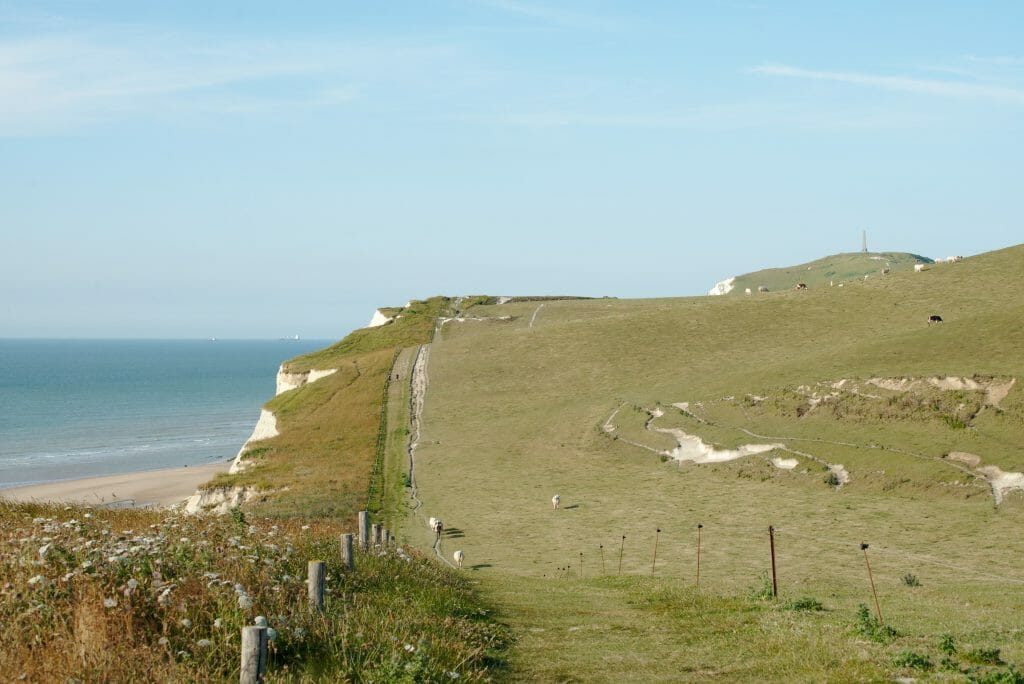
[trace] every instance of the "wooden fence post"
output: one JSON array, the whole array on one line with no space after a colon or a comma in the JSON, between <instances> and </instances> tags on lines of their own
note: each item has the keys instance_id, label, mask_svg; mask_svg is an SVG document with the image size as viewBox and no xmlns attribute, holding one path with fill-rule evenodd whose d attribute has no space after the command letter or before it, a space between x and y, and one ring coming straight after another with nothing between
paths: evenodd
<instances>
[{"instance_id":1,"label":"wooden fence post","mask_svg":"<svg viewBox=\"0 0 1024 684\"><path fill-rule=\"evenodd\" d=\"M266 670L267 660L267 626L247 626L242 628L241 664L240 673L240 684L262 684Z\"/></svg>"},{"instance_id":2,"label":"wooden fence post","mask_svg":"<svg viewBox=\"0 0 1024 684\"><path fill-rule=\"evenodd\" d=\"M341 539L342 560L345 568L350 571L354 570L353 540L353 534L342 534Z\"/></svg>"},{"instance_id":3,"label":"wooden fence post","mask_svg":"<svg viewBox=\"0 0 1024 684\"><path fill-rule=\"evenodd\" d=\"M655 542L653 555L652 560L652 569L651 574L653 575L655 573L656 557L658 545L658 540L660 536L660 528L656 528L656 538Z\"/></svg>"},{"instance_id":4,"label":"wooden fence post","mask_svg":"<svg viewBox=\"0 0 1024 684\"><path fill-rule=\"evenodd\" d=\"M369 540L369 517L367 511L360 511L358 515L359 540L359 544L362 550L364 551L368 550Z\"/></svg>"},{"instance_id":5,"label":"wooden fence post","mask_svg":"<svg viewBox=\"0 0 1024 684\"><path fill-rule=\"evenodd\" d=\"M391 531L386 528L383 531L383 537L382 542L385 547L389 546L391 541Z\"/></svg>"},{"instance_id":6,"label":"wooden fence post","mask_svg":"<svg viewBox=\"0 0 1024 684\"><path fill-rule=\"evenodd\" d=\"M872 591L877 615L878 616L879 624L884 624L884 622L877 596L867 552L869 545L862 542L860 547L864 554L867 570Z\"/></svg>"},{"instance_id":7,"label":"wooden fence post","mask_svg":"<svg viewBox=\"0 0 1024 684\"><path fill-rule=\"evenodd\" d=\"M308 563L308 595L311 606L317 610L322 612L324 605L324 595L325 573L326 565L324 561L315 560Z\"/></svg>"},{"instance_id":8,"label":"wooden fence post","mask_svg":"<svg viewBox=\"0 0 1024 684\"><path fill-rule=\"evenodd\" d=\"M698 522L697 529L697 563L696 586L699 590L700 570L701 542L701 532L703 525Z\"/></svg>"},{"instance_id":9,"label":"wooden fence post","mask_svg":"<svg viewBox=\"0 0 1024 684\"><path fill-rule=\"evenodd\" d=\"M371 528L372 530L371 536L372 542L374 546L379 546L381 542L382 530L381 524L377 523L373 523Z\"/></svg>"}]
</instances>

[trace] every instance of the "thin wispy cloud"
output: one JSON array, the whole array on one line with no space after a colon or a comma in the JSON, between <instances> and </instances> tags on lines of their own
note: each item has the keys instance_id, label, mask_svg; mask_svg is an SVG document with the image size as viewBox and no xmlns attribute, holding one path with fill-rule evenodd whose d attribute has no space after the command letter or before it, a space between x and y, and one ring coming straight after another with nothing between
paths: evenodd
<instances>
[{"instance_id":1,"label":"thin wispy cloud","mask_svg":"<svg viewBox=\"0 0 1024 684\"><path fill-rule=\"evenodd\" d=\"M970 62L998 66L1020 66L1024 65L1024 57L1007 55L982 56L970 54L965 56L965 59Z\"/></svg>"},{"instance_id":2,"label":"thin wispy cloud","mask_svg":"<svg viewBox=\"0 0 1024 684\"><path fill-rule=\"evenodd\" d=\"M746 102L696 107L674 111L641 112L556 111L464 117L467 122L488 125L528 128L591 128L693 130L708 131L795 128L802 130L815 129L826 131L905 127L919 124L920 117L910 117L875 108L864 108L853 110L808 109L806 105L781 105L777 103L752 101Z\"/></svg>"},{"instance_id":3,"label":"thin wispy cloud","mask_svg":"<svg viewBox=\"0 0 1024 684\"><path fill-rule=\"evenodd\" d=\"M617 24L608 18L567 10L553 5L517 0L476 0L477 4L509 14L539 20L546 23L575 28L606 30L613 27Z\"/></svg>"},{"instance_id":4,"label":"thin wispy cloud","mask_svg":"<svg viewBox=\"0 0 1024 684\"><path fill-rule=\"evenodd\" d=\"M449 57L451 52L443 45L411 45L393 40L224 40L208 36L184 35L140 27L111 27L0 39L0 135L30 134L66 129L131 113L176 109L241 113L285 109L342 106L359 98L364 82L401 80Z\"/></svg>"},{"instance_id":5,"label":"thin wispy cloud","mask_svg":"<svg viewBox=\"0 0 1024 684\"><path fill-rule=\"evenodd\" d=\"M806 69L783 64L764 64L748 70L752 73L768 76L840 83L897 92L951 98L992 100L1024 105L1024 90L1012 87L963 81L930 79L856 72L829 71Z\"/></svg>"}]
</instances>

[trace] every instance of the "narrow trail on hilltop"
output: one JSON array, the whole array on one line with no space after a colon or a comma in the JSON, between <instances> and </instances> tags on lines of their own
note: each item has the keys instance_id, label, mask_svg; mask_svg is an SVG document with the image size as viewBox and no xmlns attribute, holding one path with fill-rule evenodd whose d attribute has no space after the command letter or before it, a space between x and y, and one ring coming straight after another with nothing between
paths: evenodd
<instances>
[{"instance_id":1,"label":"narrow trail on hilltop","mask_svg":"<svg viewBox=\"0 0 1024 684\"><path fill-rule=\"evenodd\" d=\"M425 526L427 521L421 512L423 503L419 496L415 473L416 457L416 451L422 434L422 417L428 383L427 366L429 359L431 343L420 345L414 361L410 382L411 386L410 399L410 439L407 450L408 456L408 473L414 517L420 520L420 524ZM432 547L437 558L451 567L455 566L446 559L441 549L441 539L437 538Z\"/></svg>"},{"instance_id":2,"label":"narrow trail on hilltop","mask_svg":"<svg viewBox=\"0 0 1024 684\"><path fill-rule=\"evenodd\" d=\"M533 328L536 319L540 311L544 307L545 303L541 303L533 313L528 326L529 328Z\"/></svg>"}]
</instances>

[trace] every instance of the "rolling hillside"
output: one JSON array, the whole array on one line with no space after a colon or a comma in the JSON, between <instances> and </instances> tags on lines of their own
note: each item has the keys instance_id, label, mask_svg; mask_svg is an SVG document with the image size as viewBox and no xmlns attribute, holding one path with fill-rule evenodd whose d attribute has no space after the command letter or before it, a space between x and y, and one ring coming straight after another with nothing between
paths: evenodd
<instances>
[{"instance_id":1,"label":"rolling hillside","mask_svg":"<svg viewBox=\"0 0 1024 684\"><path fill-rule=\"evenodd\" d=\"M440 544L446 558L457 547L519 634L521 678L549 681L693 680L758 681L874 680L915 673L906 651L938 665L943 634L974 648L1000 648L1002 661L1024 661L1024 638L1016 617L1024 609L1021 524L1024 520L1024 396L1017 380L1024 372L1024 297L1007 285L1021 269L1024 247L1015 247L920 272L900 270L846 287L777 292L767 296L630 301L606 300L473 307L477 322L448 322L430 345L425 403L415 471L420 515L438 515L458 531ZM781 598L818 600L827 610L806 614L742 599L769 569L767 526L775 526ZM861 542L868 543L881 610L900 635L877 644L857 629L857 606L873 604ZM717 460L724 450L768 444L768 450L733 460ZM416 515L402 531L429 548L430 540ZM697 524L704 534L700 591L695 590ZM949 677L979 666L949 660ZM711 444L701 463L691 437ZM554 512L548 499L559 492L564 508ZM946 322L928 326L932 313Z\"/></svg>"},{"instance_id":2,"label":"rolling hillside","mask_svg":"<svg viewBox=\"0 0 1024 684\"><path fill-rule=\"evenodd\" d=\"M743 295L748 288L755 295L763 286L770 292L794 289L801 282L811 288L834 286L873 277L879 277L889 273L912 270L916 263L933 264L931 259L914 254L899 252L884 252L874 253L857 252L837 254L796 266L766 269L730 278L716 285L708 294Z\"/></svg>"},{"instance_id":3,"label":"rolling hillside","mask_svg":"<svg viewBox=\"0 0 1024 684\"><path fill-rule=\"evenodd\" d=\"M810 286L808 292L780 286L765 296L630 300L435 298L403 308L392 323L356 332L327 350L291 362L290 370L337 367L339 372L274 398L281 434L253 449L251 468L225 482L263 486L265 495L245 506L254 513L348 519L364 506L408 543L450 565L454 550L465 551L467 574L517 639L508 677L518 681L880 681L908 675L947 681L1018 681L1010 663L1024 663L1022 540L1024 489L1023 297L1009 285L1020 272L1024 245L914 272L910 255L886 276L852 279L843 288ZM842 255L776 273L834 275L862 268ZM779 598L771 598L768 526L774 533ZM438 542L425 523L436 515L447 527Z\"/></svg>"}]
</instances>

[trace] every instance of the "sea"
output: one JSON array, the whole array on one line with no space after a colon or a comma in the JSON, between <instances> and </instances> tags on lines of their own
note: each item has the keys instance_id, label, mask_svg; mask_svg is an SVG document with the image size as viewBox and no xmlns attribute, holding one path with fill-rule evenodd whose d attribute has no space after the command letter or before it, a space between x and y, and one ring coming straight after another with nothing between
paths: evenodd
<instances>
[{"instance_id":1,"label":"sea","mask_svg":"<svg viewBox=\"0 0 1024 684\"><path fill-rule=\"evenodd\" d=\"M54 340L0 339L0 488L60 480L184 466L203 465L232 458L247 439L259 416L260 406L274 396L276 371L283 361L332 344L327 340Z\"/></svg>"}]
</instances>

